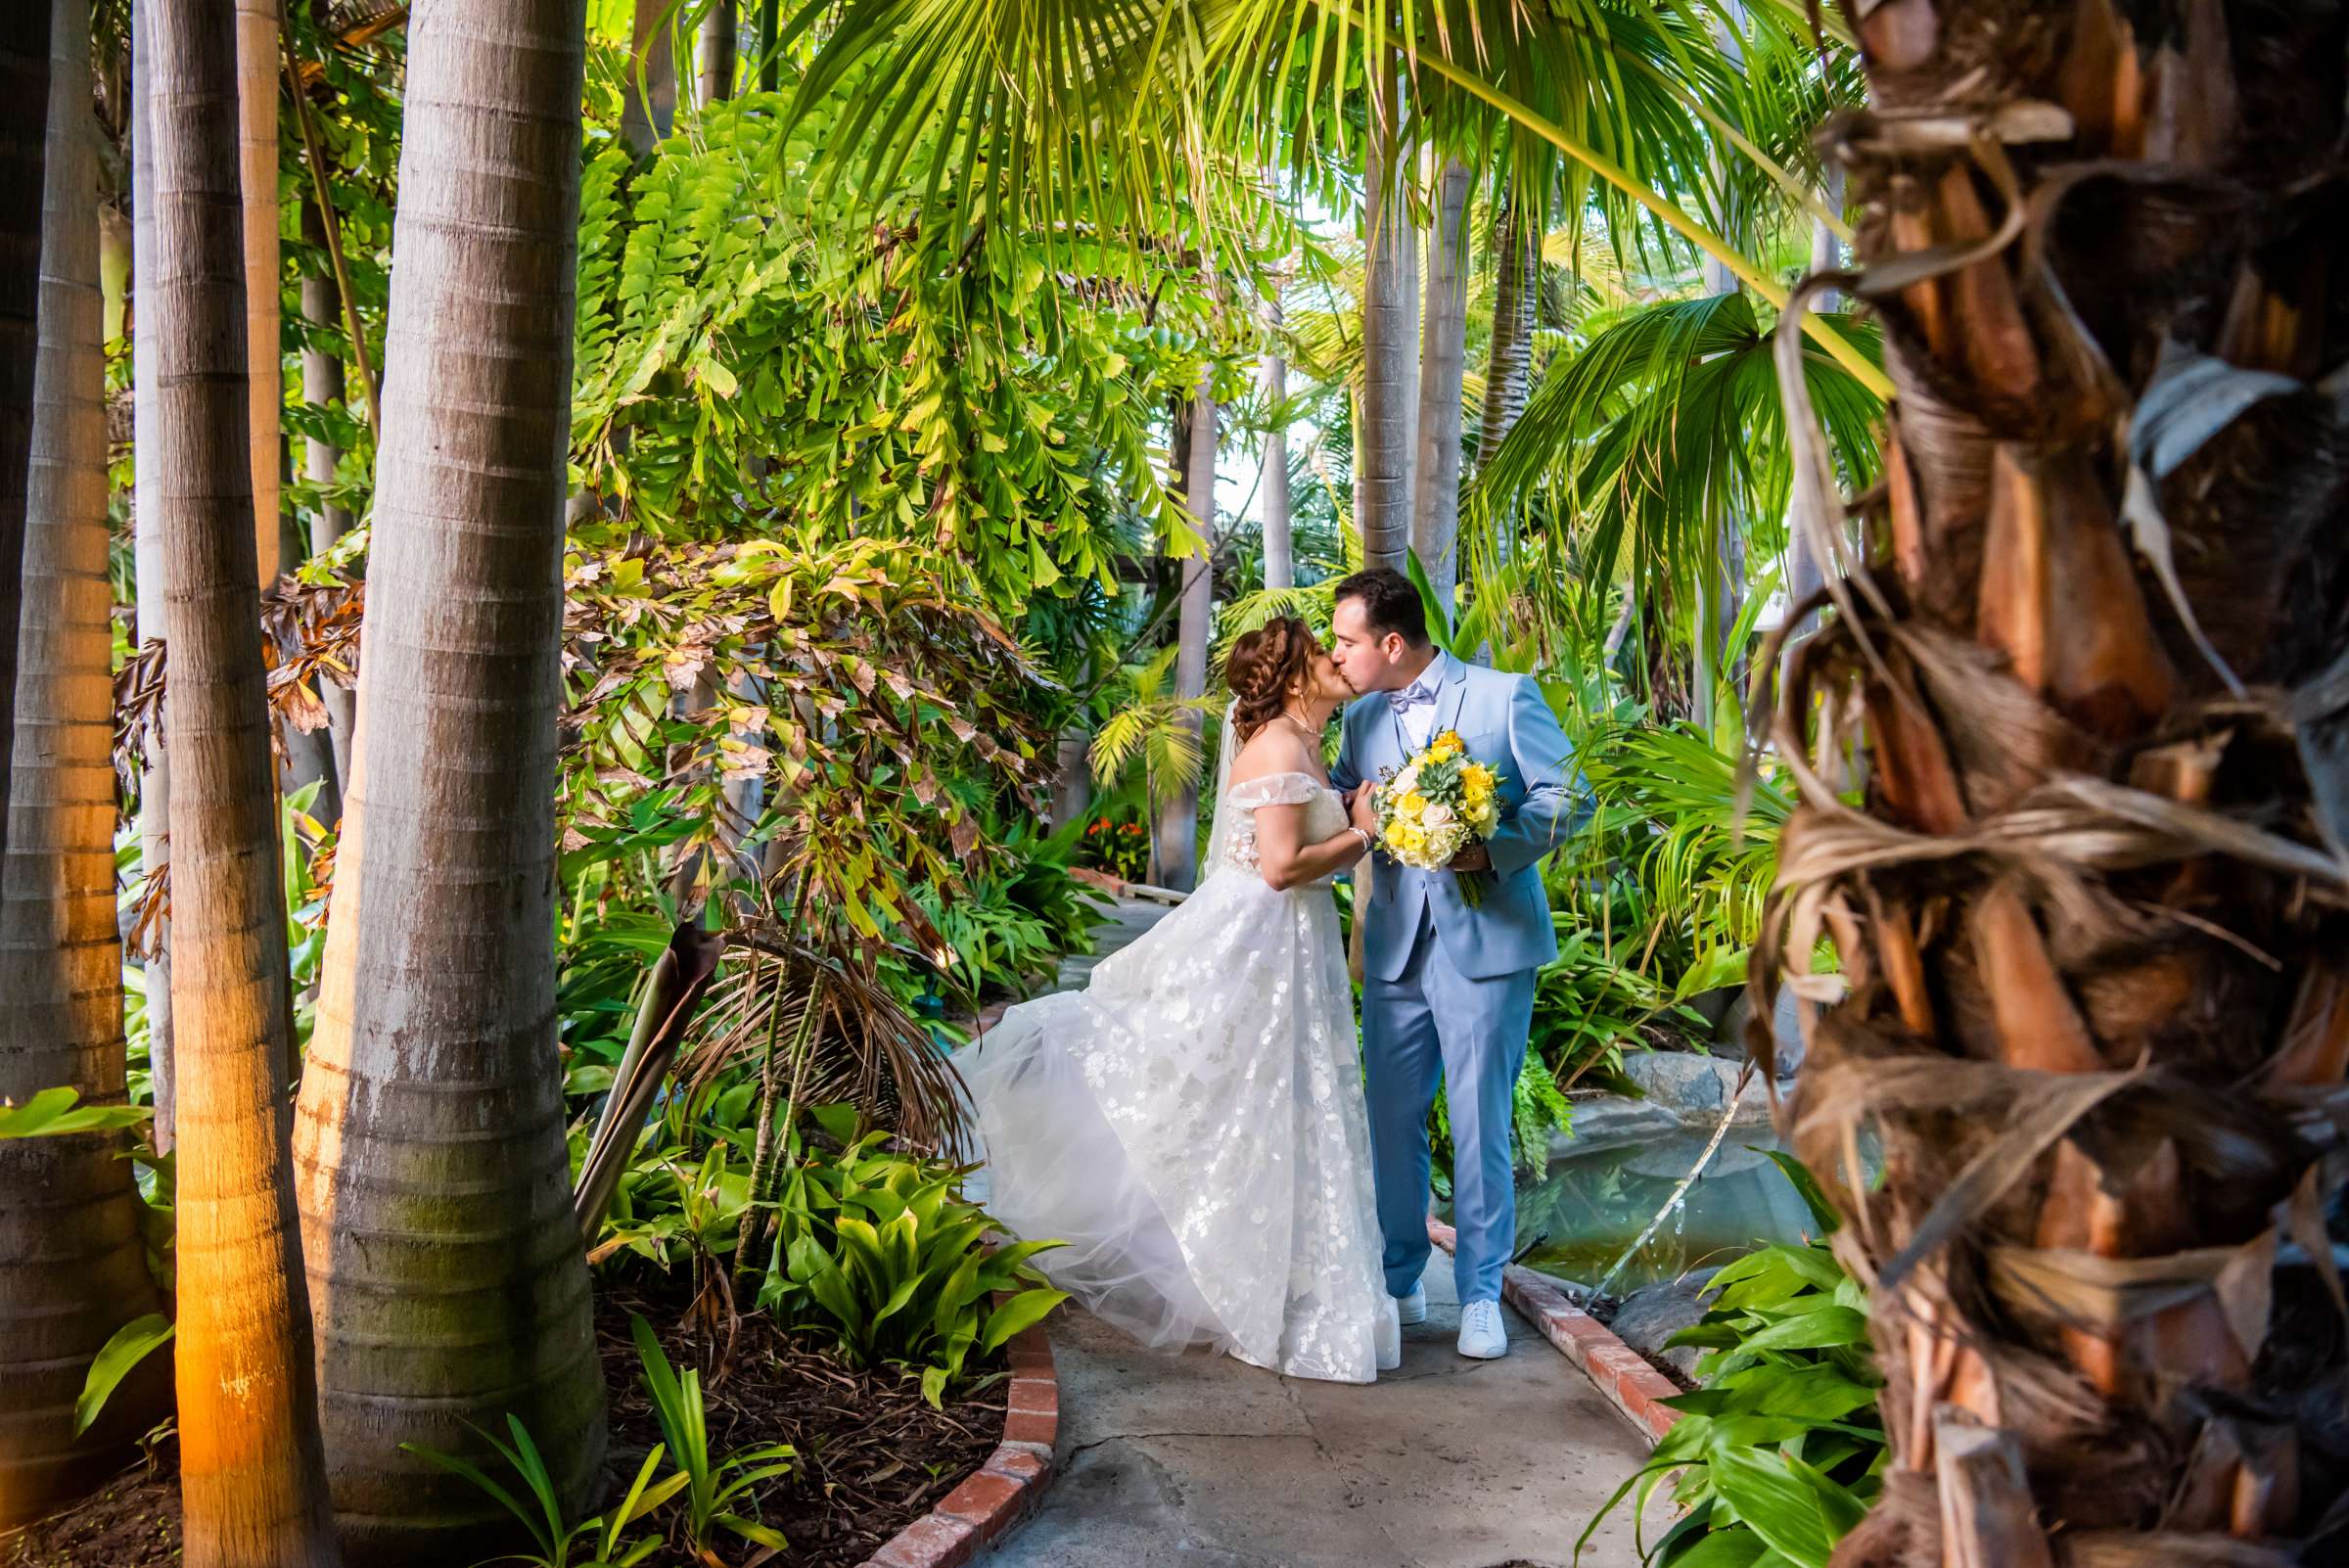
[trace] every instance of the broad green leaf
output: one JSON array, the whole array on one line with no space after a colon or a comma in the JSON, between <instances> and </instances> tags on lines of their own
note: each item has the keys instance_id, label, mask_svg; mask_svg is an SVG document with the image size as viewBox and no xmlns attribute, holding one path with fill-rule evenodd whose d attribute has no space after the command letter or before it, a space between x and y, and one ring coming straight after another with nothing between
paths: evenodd
<instances>
[{"instance_id":1,"label":"broad green leaf","mask_svg":"<svg viewBox=\"0 0 2349 1568\"><path fill-rule=\"evenodd\" d=\"M161 1314L151 1314L130 1321L114 1334L92 1361L75 1405L75 1436L86 1433L120 1383L148 1355L174 1337L175 1325Z\"/></svg>"},{"instance_id":2,"label":"broad green leaf","mask_svg":"<svg viewBox=\"0 0 2349 1568\"><path fill-rule=\"evenodd\" d=\"M991 1354L1016 1334L1041 1320L1068 1297L1068 1293L1052 1289L1032 1289L1015 1296L992 1312L980 1341L981 1354Z\"/></svg>"}]
</instances>

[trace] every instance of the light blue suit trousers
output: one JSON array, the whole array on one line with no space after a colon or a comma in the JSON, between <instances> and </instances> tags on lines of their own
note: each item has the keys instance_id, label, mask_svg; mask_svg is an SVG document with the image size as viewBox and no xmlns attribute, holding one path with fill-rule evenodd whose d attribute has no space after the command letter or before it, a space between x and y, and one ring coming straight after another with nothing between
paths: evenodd
<instances>
[{"instance_id":1,"label":"light blue suit trousers","mask_svg":"<svg viewBox=\"0 0 2349 1568\"><path fill-rule=\"evenodd\" d=\"M1451 872L1418 872L1379 855L1368 899L1358 904L1357 919L1365 922L1362 1035L1374 1177L1388 1289L1400 1297L1416 1287L1431 1253L1426 1227L1431 1166L1427 1122L1439 1083L1445 1084L1453 1141L1454 1278L1460 1301L1499 1300L1502 1271L1516 1240L1511 1149L1513 1091L1526 1055L1538 972L1558 950L1538 863L1573 833L1589 805L1562 731L1535 682L1440 656L1434 734L1448 728L1460 734L1469 757L1500 771L1501 824L1489 846L1495 868L1482 874L1482 906L1468 906ZM1333 781L1343 790L1402 768L1411 752L1384 693L1351 704Z\"/></svg>"}]
</instances>

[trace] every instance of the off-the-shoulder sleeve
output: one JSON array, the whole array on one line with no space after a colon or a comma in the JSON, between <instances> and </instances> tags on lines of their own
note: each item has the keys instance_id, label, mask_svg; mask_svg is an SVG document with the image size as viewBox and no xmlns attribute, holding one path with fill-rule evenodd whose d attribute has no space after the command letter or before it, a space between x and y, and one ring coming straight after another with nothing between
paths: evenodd
<instances>
[{"instance_id":1,"label":"off-the-shoulder sleeve","mask_svg":"<svg viewBox=\"0 0 2349 1568\"><path fill-rule=\"evenodd\" d=\"M1234 807L1254 809L1268 806L1308 805L1328 787L1309 774L1299 771L1284 771L1230 785L1225 799Z\"/></svg>"}]
</instances>

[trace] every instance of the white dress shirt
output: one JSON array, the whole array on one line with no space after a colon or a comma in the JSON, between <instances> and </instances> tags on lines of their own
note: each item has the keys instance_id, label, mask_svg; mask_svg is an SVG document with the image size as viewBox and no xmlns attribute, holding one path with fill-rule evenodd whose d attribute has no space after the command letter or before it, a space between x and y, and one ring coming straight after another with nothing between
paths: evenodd
<instances>
[{"instance_id":1,"label":"white dress shirt","mask_svg":"<svg viewBox=\"0 0 2349 1568\"><path fill-rule=\"evenodd\" d=\"M1405 687L1389 694L1390 703L1396 710L1399 722L1407 750L1415 754L1433 741L1437 719L1437 700L1440 689L1449 672L1449 655L1439 651L1417 677Z\"/></svg>"}]
</instances>

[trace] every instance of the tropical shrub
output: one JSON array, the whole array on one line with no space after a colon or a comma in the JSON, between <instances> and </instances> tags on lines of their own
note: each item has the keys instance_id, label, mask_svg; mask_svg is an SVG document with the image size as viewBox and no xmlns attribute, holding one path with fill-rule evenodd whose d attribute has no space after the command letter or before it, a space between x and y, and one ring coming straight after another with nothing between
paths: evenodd
<instances>
[{"instance_id":1,"label":"tropical shrub","mask_svg":"<svg viewBox=\"0 0 2349 1568\"><path fill-rule=\"evenodd\" d=\"M1080 863L1128 882L1139 882L1146 876L1149 857L1149 828L1131 811L1094 815L1084 823Z\"/></svg>"},{"instance_id":2,"label":"tropical shrub","mask_svg":"<svg viewBox=\"0 0 2349 1568\"><path fill-rule=\"evenodd\" d=\"M1767 1246L1724 1268L1710 1282L1714 1300L1702 1320L1671 1342L1706 1348L1697 1369L1699 1390L1663 1402L1682 1414L1639 1472L1621 1486L1578 1543L1578 1555L1602 1517L1629 1498L1639 1515L1664 1478L1679 1471L1674 1496L1684 1512L1641 1556L1654 1568L1825 1568L1835 1544L1858 1523L1879 1491L1887 1451L1877 1403L1881 1382L1868 1345L1865 1291L1842 1268L1825 1240L1837 1219L1806 1170L1789 1155L1772 1154L1803 1195L1821 1235L1807 1243Z\"/></svg>"},{"instance_id":3,"label":"tropical shrub","mask_svg":"<svg viewBox=\"0 0 2349 1568\"><path fill-rule=\"evenodd\" d=\"M886 1133L865 1132L834 1157L808 1157L796 1129L775 1206L776 1233L758 1302L788 1322L813 1324L829 1335L838 1353L853 1365L889 1364L921 1369L924 1395L935 1405L963 1379L971 1357L990 1355L1018 1331L1041 1319L1067 1296L1045 1285L1027 1261L1061 1243L1033 1239L990 1247L992 1222L980 1208L955 1194L969 1169L885 1151ZM1012 1292L999 1306L990 1299L998 1292Z\"/></svg>"},{"instance_id":4,"label":"tropical shrub","mask_svg":"<svg viewBox=\"0 0 2349 1568\"><path fill-rule=\"evenodd\" d=\"M631 1314L631 1331L642 1365L643 1376L666 1446L674 1456L683 1485L676 1489L685 1499L685 1542L694 1556L708 1560L711 1534L720 1527L752 1544L779 1550L788 1544L780 1533L735 1510L749 1504L759 1484L790 1474L796 1451L784 1444L758 1445L717 1459L711 1452L705 1404L698 1370L689 1366L680 1375L668 1360L649 1323L640 1315Z\"/></svg>"},{"instance_id":5,"label":"tropical shrub","mask_svg":"<svg viewBox=\"0 0 2349 1568\"><path fill-rule=\"evenodd\" d=\"M522 1483L530 1499L529 1504L472 1461L420 1445L403 1443L400 1447L462 1478L493 1499L517 1520L537 1549L531 1553L505 1553L484 1563L521 1563L532 1568L633 1568L661 1545L660 1538L651 1536L623 1543L622 1532L685 1488L691 1479L682 1469L656 1483L653 1478L665 1453L665 1445L655 1445L641 1463L622 1500L608 1511L568 1523L558 1490L532 1438L519 1418L507 1415L511 1445L486 1432L480 1434ZM586 1538L584 1557L573 1556L582 1537Z\"/></svg>"}]
</instances>

